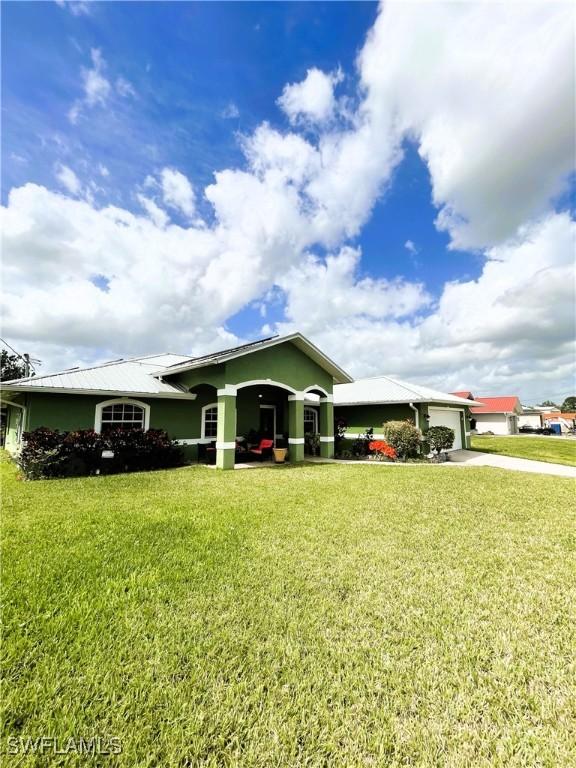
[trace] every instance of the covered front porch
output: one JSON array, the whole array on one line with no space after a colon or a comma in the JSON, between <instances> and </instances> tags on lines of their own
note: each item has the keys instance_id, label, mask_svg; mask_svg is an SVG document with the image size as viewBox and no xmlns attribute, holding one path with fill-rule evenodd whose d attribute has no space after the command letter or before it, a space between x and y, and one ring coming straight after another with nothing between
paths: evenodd
<instances>
[{"instance_id":1,"label":"covered front porch","mask_svg":"<svg viewBox=\"0 0 576 768\"><path fill-rule=\"evenodd\" d=\"M319 454L328 458L332 456L334 447L333 422L333 396L320 387L312 386L304 391L298 391L283 383L265 380L261 381L250 381L213 389L214 399L202 409L203 440L211 443L208 452L215 451L215 465L221 469L232 469L238 463L266 458L271 459L273 448L287 448L286 460L290 462L304 461L306 440L311 438L319 444Z\"/></svg>"}]
</instances>

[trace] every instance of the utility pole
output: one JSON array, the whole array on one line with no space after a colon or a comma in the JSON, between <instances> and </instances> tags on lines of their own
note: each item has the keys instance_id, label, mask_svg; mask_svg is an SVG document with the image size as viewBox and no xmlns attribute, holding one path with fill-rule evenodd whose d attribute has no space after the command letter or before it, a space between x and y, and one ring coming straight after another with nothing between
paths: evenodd
<instances>
[{"instance_id":1,"label":"utility pole","mask_svg":"<svg viewBox=\"0 0 576 768\"><path fill-rule=\"evenodd\" d=\"M31 365L30 364L30 356L28 353L24 353L23 356L24 363L25 369L25 376L28 377L30 376Z\"/></svg>"}]
</instances>

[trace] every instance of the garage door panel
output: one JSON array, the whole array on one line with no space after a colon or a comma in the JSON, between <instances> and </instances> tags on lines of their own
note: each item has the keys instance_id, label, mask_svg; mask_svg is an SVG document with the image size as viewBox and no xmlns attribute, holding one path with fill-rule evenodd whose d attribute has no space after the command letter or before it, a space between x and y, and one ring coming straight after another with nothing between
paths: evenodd
<instances>
[{"instance_id":1,"label":"garage door panel","mask_svg":"<svg viewBox=\"0 0 576 768\"><path fill-rule=\"evenodd\" d=\"M462 448L461 421L461 411L455 410L445 410L438 408L429 408L429 426L445 426L454 430L455 436L454 445L452 450L458 450Z\"/></svg>"}]
</instances>

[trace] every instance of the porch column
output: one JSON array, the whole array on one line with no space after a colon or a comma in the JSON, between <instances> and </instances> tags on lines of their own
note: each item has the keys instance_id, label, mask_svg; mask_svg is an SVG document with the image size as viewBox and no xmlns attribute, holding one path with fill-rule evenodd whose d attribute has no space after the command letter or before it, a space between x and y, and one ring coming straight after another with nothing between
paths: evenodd
<instances>
[{"instance_id":1,"label":"porch column","mask_svg":"<svg viewBox=\"0 0 576 768\"><path fill-rule=\"evenodd\" d=\"M216 446L216 467L219 469L233 469L235 462L236 430L236 387L231 385L226 385L224 388L217 391L218 401L217 437Z\"/></svg>"},{"instance_id":2,"label":"porch column","mask_svg":"<svg viewBox=\"0 0 576 768\"><path fill-rule=\"evenodd\" d=\"M320 420L320 456L326 458L332 458L334 455L334 417L333 396L320 397L320 406L319 410Z\"/></svg>"},{"instance_id":3,"label":"porch column","mask_svg":"<svg viewBox=\"0 0 576 768\"><path fill-rule=\"evenodd\" d=\"M290 462L300 462L304 460L304 392L298 392L293 395L288 396L288 429L289 458Z\"/></svg>"}]
</instances>

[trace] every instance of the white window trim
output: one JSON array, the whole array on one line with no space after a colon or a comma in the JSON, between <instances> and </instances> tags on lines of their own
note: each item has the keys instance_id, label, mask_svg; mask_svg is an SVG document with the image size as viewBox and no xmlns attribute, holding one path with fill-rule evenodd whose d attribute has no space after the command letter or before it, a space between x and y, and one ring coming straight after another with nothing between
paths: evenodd
<instances>
[{"instance_id":1,"label":"white window trim","mask_svg":"<svg viewBox=\"0 0 576 768\"><path fill-rule=\"evenodd\" d=\"M307 409L313 412L314 414L315 431L311 434L319 434L319 424L318 411L314 408L309 406L305 406L304 411L304 416ZM306 421L305 417L303 421Z\"/></svg>"},{"instance_id":2,"label":"white window trim","mask_svg":"<svg viewBox=\"0 0 576 768\"><path fill-rule=\"evenodd\" d=\"M213 408L218 409L218 403L216 402L214 403L208 404L202 407L201 412L201 439L205 439L211 441L216 440L216 436L212 437L207 437L205 433L205 415L207 410Z\"/></svg>"},{"instance_id":3,"label":"white window trim","mask_svg":"<svg viewBox=\"0 0 576 768\"><path fill-rule=\"evenodd\" d=\"M144 431L149 430L150 416L150 405L138 400L124 397L122 398L116 398L100 402L96 405L95 414L95 423L94 428L95 432L100 433L102 428L102 412L105 407L117 404L131 404L143 408L144 412Z\"/></svg>"}]
</instances>

